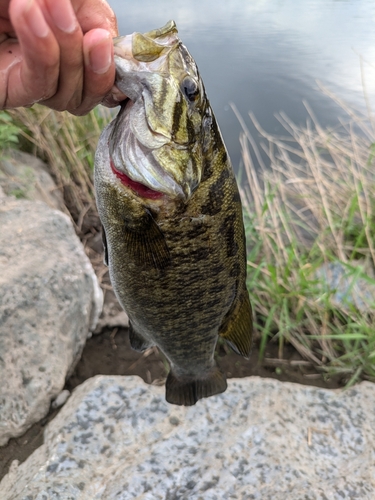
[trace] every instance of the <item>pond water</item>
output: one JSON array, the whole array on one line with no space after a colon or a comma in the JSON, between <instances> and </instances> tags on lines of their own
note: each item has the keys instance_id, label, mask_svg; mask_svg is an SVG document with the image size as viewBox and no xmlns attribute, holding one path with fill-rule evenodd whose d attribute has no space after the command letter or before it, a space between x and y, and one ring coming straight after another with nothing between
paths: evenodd
<instances>
[{"instance_id":1,"label":"pond water","mask_svg":"<svg viewBox=\"0 0 375 500\"><path fill-rule=\"evenodd\" d=\"M366 89L370 98L375 96L375 0L369 0L230 0L220 3L214 0L141 0L126 3L122 0L108 0L117 15L120 35L138 31L143 32L162 26L170 19L175 19L182 40L197 61L210 100L221 129L234 166L238 167L241 157L239 140L240 126L229 104L234 103L249 124L248 111L252 111L264 129L271 133L283 133L283 129L274 114L283 111L295 122L301 124L306 123L307 113L302 101L307 100L322 126L334 126L345 113L318 89L317 80L352 106L365 110L362 81L364 76ZM364 64L361 72L361 57Z\"/></svg>"}]
</instances>

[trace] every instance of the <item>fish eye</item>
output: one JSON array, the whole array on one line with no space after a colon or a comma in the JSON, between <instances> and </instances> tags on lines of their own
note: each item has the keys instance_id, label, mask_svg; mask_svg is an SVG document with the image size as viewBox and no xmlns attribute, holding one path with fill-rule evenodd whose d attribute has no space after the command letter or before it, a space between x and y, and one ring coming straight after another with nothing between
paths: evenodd
<instances>
[{"instance_id":1,"label":"fish eye","mask_svg":"<svg viewBox=\"0 0 375 500\"><path fill-rule=\"evenodd\" d=\"M199 88L197 83L193 78L189 77L185 77L182 82L182 88L185 95L190 102L193 102L198 98L199 94Z\"/></svg>"}]
</instances>

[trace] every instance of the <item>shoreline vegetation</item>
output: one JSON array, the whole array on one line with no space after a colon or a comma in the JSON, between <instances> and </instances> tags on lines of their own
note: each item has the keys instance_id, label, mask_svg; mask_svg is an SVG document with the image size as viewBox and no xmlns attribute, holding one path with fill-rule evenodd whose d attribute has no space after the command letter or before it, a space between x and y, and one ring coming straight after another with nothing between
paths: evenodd
<instances>
[{"instance_id":1,"label":"shoreline vegetation","mask_svg":"<svg viewBox=\"0 0 375 500\"><path fill-rule=\"evenodd\" d=\"M240 141L247 182L241 190L244 209L248 251L248 285L255 314L255 321L260 343L260 356L263 356L267 342L278 342L280 359L286 342L291 343L304 359L313 363L318 371L329 374L341 374L349 386L362 379L375 381L375 281L374 277L375 255L375 128L372 120L355 112L334 96L330 95L347 113L349 119L333 129L325 129L320 126L309 106L305 103L309 118L305 127L296 126L282 113L278 118L285 130L285 137L277 137L266 133L250 112L250 118L262 140L262 151L260 151L237 109L231 106L242 126Z\"/></svg>"},{"instance_id":2,"label":"shoreline vegetation","mask_svg":"<svg viewBox=\"0 0 375 500\"><path fill-rule=\"evenodd\" d=\"M251 113L250 117L263 144L260 150L237 109L232 107L242 127L240 141L245 179L240 186L243 203L248 252L248 286L254 311L256 332L255 340L259 345L260 358L264 357L267 344L277 342L280 362L286 344L291 344L305 360L301 362L311 365L326 376L340 374L349 386L362 379L375 381L375 144L375 124L373 120L350 109L340 102L349 119L333 129L322 129L307 104L309 118L305 127L296 126L283 113L278 117L285 130L285 137L276 137L265 132ZM100 106L85 117L74 117L67 113L57 113L41 106L36 105L32 108L0 112L0 134L2 149L13 147L35 154L46 162L64 198L77 232L84 244L101 230L95 204L92 177L95 149L100 133L113 114ZM94 266L99 274L99 282L106 272L98 261Z\"/></svg>"}]
</instances>

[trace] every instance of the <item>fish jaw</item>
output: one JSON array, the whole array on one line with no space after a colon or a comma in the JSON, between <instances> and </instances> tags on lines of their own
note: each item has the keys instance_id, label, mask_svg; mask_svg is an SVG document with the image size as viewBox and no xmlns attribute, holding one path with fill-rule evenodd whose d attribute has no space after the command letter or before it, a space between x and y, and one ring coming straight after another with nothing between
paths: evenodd
<instances>
[{"instance_id":1,"label":"fish jaw","mask_svg":"<svg viewBox=\"0 0 375 500\"><path fill-rule=\"evenodd\" d=\"M170 53L177 48L180 43L177 35L177 30L172 30L172 33L157 40L148 37L147 34L135 33L114 39L114 55L116 67L116 86L134 102L141 98L146 109L145 118L150 131L163 137L168 141L172 140L171 128L172 126L170 113L166 110L159 109L158 103L164 97L157 95L164 92L167 87L170 102L180 100L178 85L168 76ZM159 118L155 117L153 111L156 107Z\"/></svg>"},{"instance_id":2,"label":"fish jaw","mask_svg":"<svg viewBox=\"0 0 375 500\"><path fill-rule=\"evenodd\" d=\"M191 195L192 191L192 187L189 181L180 180L180 182L174 178L173 173L162 168L158 156L163 153L166 155L169 148L167 144L165 148L148 146L143 143L146 141L140 141L134 131L134 125L133 118L136 111L132 113L133 108L135 105L131 100L127 105L123 107L116 119L110 125L108 144L110 157L116 170L122 174L126 175L131 181L138 183L151 190L162 193L172 199L187 202Z\"/></svg>"},{"instance_id":3,"label":"fish jaw","mask_svg":"<svg viewBox=\"0 0 375 500\"><path fill-rule=\"evenodd\" d=\"M162 192L173 199L177 199L186 203L199 185L203 172L204 114L208 106L204 90L195 63L177 36L177 31L174 23L170 22L163 28L144 34L136 33L115 39L116 86L130 98L123 106L118 116L109 143L112 159L116 168L135 182L144 184L147 188ZM200 99L195 99L195 95L189 100L186 95L186 89L189 85L196 89Z\"/></svg>"},{"instance_id":4,"label":"fish jaw","mask_svg":"<svg viewBox=\"0 0 375 500\"><path fill-rule=\"evenodd\" d=\"M128 187L139 196L144 198L153 199L159 199L163 197L163 193L148 188L142 184L132 180L125 174L116 169L112 160L110 160L110 164L112 171L122 184Z\"/></svg>"}]
</instances>

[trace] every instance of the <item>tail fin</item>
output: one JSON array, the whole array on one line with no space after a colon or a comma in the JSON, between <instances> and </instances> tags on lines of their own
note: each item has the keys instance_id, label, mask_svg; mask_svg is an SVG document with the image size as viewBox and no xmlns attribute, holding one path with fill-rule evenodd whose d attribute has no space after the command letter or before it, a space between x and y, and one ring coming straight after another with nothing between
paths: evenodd
<instances>
[{"instance_id":1,"label":"tail fin","mask_svg":"<svg viewBox=\"0 0 375 500\"><path fill-rule=\"evenodd\" d=\"M208 397L224 392L227 388L227 384L225 376L216 365L204 378L198 378L194 379L188 378L177 378L172 371L168 375L166 383L166 399L169 403L178 405L191 406L195 404L199 400L203 398Z\"/></svg>"}]
</instances>

